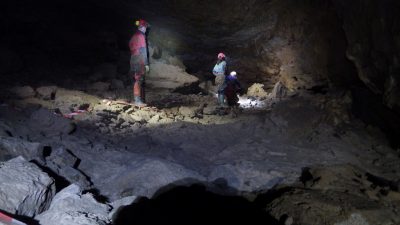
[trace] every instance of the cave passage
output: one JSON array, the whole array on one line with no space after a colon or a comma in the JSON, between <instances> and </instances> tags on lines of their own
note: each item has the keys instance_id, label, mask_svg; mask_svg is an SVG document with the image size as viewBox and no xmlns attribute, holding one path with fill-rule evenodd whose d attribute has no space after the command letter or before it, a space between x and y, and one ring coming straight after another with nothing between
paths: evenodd
<instances>
[{"instance_id":1,"label":"cave passage","mask_svg":"<svg viewBox=\"0 0 400 225\"><path fill-rule=\"evenodd\" d=\"M3 0L0 7L0 211L28 223L45 225L172 224L204 224L219 223L307 225L331 224L400 225L400 75L400 2L396 0L218 0L114 0L51 1Z\"/></svg>"}]
</instances>

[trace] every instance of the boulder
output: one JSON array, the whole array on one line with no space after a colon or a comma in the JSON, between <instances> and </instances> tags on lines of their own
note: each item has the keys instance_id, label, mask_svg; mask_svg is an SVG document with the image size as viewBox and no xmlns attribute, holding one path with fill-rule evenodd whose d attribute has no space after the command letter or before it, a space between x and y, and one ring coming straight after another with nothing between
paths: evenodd
<instances>
[{"instance_id":1,"label":"boulder","mask_svg":"<svg viewBox=\"0 0 400 225\"><path fill-rule=\"evenodd\" d=\"M38 97L42 98L44 100L54 100L56 95L57 89L57 87L55 86L44 86L36 89L37 93L38 93Z\"/></svg>"},{"instance_id":2,"label":"boulder","mask_svg":"<svg viewBox=\"0 0 400 225\"><path fill-rule=\"evenodd\" d=\"M16 98L20 98L22 99L34 97L36 94L36 93L32 87L28 86L17 86L19 87L14 87L10 89L10 91Z\"/></svg>"},{"instance_id":3,"label":"boulder","mask_svg":"<svg viewBox=\"0 0 400 225\"><path fill-rule=\"evenodd\" d=\"M12 214L24 216L32 217L48 209L51 201L55 193L55 181L39 169L39 167L32 163L27 162L23 157L18 157L4 163L0 163L0 209Z\"/></svg>"},{"instance_id":4,"label":"boulder","mask_svg":"<svg viewBox=\"0 0 400 225\"><path fill-rule=\"evenodd\" d=\"M182 87L186 87L194 83L198 82L198 78L185 72L181 67L164 63L160 61L156 61L150 65L150 72L146 78L146 85L152 88L163 89L167 89L172 91Z\"/></svg>"},{"instance_id":5,"label":"boulder","mask_svg":"<svg viewBox=\"0 0 400 225\"><path fill-rule=\"evenodd\" d=\"M51 203L49 210L35 217L35 219L39 221L41 225L55 225L53 224L62 225L105 225L110 223L108 216L110 209L109 205L102 204L96 201L92 194L89 193L83 194L80 188L76 184L72 184L62 190L56 195Z\"/></svg>"},{"instance_id":6,"label":"boulder","mask_svg":"<svg viewBox=\"0 0 400 225\"><path fill-rule=\"evenodd\" d=\"M32 160L36 158L41 158L42 154L43 147L40 143L30 142L24 140L19 138L9 137L0 137L0 161L2 161L1 158L7 159L7 157L14 158L14 157L23 156L24 158L28 160Z\"/></svg>"},{"instance_id":7,"label":"boulder","mask_svg":"<svg viewBox=\"0 0 400 225\"><path fill-rule=\"evenodd\" d=\"M59 167L76 167L79 165L80 159L79 159L73 154L69 151L67 150L63 147L59 147L52 151L51 151L50 155L46 157L46 163L49 164L51 164L50 163L58 166Z\"/></svg>"},{"instance_id":8,"label":"boulder","mask_svg":"<svg viewBox=\"0 0 400 225\"><path fill-rule=\"evenodd\" d=\"M254 84L248 88L247 96L248 94L248 96L259 97L267 97L268 95L268 93L263 89L264 85L262 84L256 83Z\"/></svg>"},{"instance_id":9,"label":"boulder","mask_svg":"<svg viewBox=\"0 0 400 225\"><path fill-rule=\"evenodd\" d=\"M285 97L286 97L288 89L287 91L287 89L281 82L277 82L274 86L274 87L270 96L271 99L276 100L274 101L280 100Z\"/></svg>"},{"instance_id":10,"label":"boulder","mask_svg":"<svg viewBox=\"0 0 400 225\"><path fill-rule=\"evenodd\" d=\"M81 160L78 158L71 152L62 147L59 147L52 151L49 156L45 158L46 162L45 165L60 176L63 177L70 182L78 184L81 188L88 189L91 185L90 181L86 177L84 174L77 169Z\"/></svg>"}]
</instances>

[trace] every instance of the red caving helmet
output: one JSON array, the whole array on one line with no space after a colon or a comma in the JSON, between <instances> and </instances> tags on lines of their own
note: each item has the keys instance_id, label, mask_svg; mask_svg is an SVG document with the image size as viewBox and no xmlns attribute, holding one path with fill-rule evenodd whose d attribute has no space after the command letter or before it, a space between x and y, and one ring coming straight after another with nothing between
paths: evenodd
<instances>
[{"instance_id":1,"label":"red caving helmet","mask_svg":"<svg viewBox=\"0 0 400 225\"><path fill-rule=\"evenodd\" d=\"M218 59L222 59L226 57L224 53L222 53L222 52L218 54Z\"/></svg>"},{"instance_id":2,"label":"red caving helmet","mask_svg":"<svg viewBox=\"0 0 400 225\"><path fill-rule=\"evenodd\" d=\"M148 22L142 19L138 20L135 22L136 26L140 27L141 26L148 28L149 26Z\"/></svg>"}]
</instances>

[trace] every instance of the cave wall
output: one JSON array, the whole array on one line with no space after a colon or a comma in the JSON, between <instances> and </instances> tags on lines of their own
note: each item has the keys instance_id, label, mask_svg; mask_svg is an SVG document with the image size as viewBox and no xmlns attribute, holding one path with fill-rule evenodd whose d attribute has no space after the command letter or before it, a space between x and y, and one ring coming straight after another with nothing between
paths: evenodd
<instances>
[{"instance_id":1,"label":"cave wall","mask_svg":"<svg viewBox=\"0 0 400 225\"><path fill-rule=\"evenodd\" d=\"M368 124L377 126L386 133L393 147L400 147L400 142L398 138L400 136L400 89L399 85L400 77L399 63L400 31L400 17L398 13L400 10L400 2L389 0L378 1L378 0L361 1L357 0L355 1L333 0L339 16L343 22L343 26L348 44L346 54L348 58L356 67L358 79L364 85L351 88L353 96L353 113L359 118Z\"/></svg>"},{"instance_id":2,"label":"cave wall","mask_svg":"<svg viewBox=\"0 0 400 225\"><path fill-rule=\"evenodd\" d=\"M38 55L50 55L42 60L62 61L76 59L88 61L101 61L108 52L116 51L115 45L127 51L126 42L132 32L133 19L144 16L154 24L149 37L153 42L176 54L184 56L192 54L200 66L206 62L213 63L217 51L226 51L231 58L232 66L237 67L250 79L266 79L278 75L294 88L303 84L293 84L289 81L294 76L306 75L303 79L322 80L328 79L335 84L351 81L351 66L347 59L351 60L357 69L359 78L375 93L384 94L389 105L393 106L397 103L390 97L399 92L395 87L398 82L398 49L400 45L398 12L400 3L394 0L375 0L363 1L325 0L321 1L309 0L268 0L234 1L223 0L217 1L205 0L186 1L180 0L142 1L135 0L110 2L106 1L70 1L62 0L51 2L44 1L36 2L23 0L2 2L0 27L4 34L1 38L1 51L8 54L2 54L2 71L20 71L24 62L29 62ZM9 58L10 63L5 63L4 58Z\"/></svg>"},{"instance_id":3,"label":"cave wall","mask_svg":"<svg viewBox=\"0 0 400 225\"><path fill-rule=\"evenodd\" d=\"M193 66L207 72L214 62L215 54L219 51L225 51L229 57L231 68L239 72L239 78L248 83L264 83L268 89L279 79L285 86L294 91L324 86L352 90L354 101L354 113L368 124L379 126L394 141L400 134L398 128L400 124L399 118L399 42L399 2L391 0L377 1L379 0L357 1L334 0L320 1L307 0L295 1L288 0L278 1L238 1L233 4L223 1L169 1L175 15L187 26L180 32L199 48L191 46L192 60L183 60L189 65L194 61ZM208 7L221 10L216 11L208 10ZM184 56L184 50L176 53ZM168 39L168 35L162 37Z\"/></svg>"},{"instance_id":4,"label":"cave wall","mask_svg":"<svg viewBox=\"0 0 400 225\"><path fill-rule=\"evenodd\" d=\"M0 37L1 61L1 74L39 74L54 67L49 73L59 73L78 64L86 65L118 60L122 57L128 57L126 43L134 29L133 24L134 19L143 16L153 23L149 38L151 44L178 56L192 72L210 73L217 53L223 51L227 53L231 70L237 70L245 83L260 82L270 87L280 79L289 88L293 90L310 88L321 85L340 86L349 86L360 80L377 94L382 94L387 105L393 109L399 108L398 72L399 22L396 14L399 3L392 0L379 1L375 0L363 1L325 0L321 1L309 0L257 0L232 2L227 0L214 1L208 0L185 1L181 0L141 1L136 0L111 2L105 1L75 1L35 2L23 0L2 2L0 29L5 33ZM60 71L56 70L61 67L65 67Z\"/></svg>"},{"instance_id":5,"label":"cave wall","mask_svg":"<svg viewBox=\"0 0 400 225\"><path fill-rule=\"evenodd\" d=\"M359 79L375 94L382 96L382 100L388 107L400 114L400 91L399 87L400 75L400 64L399 60L400 48L400 17L398 13L400 10L400 2L392 0L375 0L365 1L359 0L353 1L335 0L334 3L337 8L338 13L343 21L343 28L345 32L348 43L347 56L356 66Z\"/></svg>"},{"instance_id":6,"label":"cave wall","mask_svg":"<svg viewBox=\"0 0 400 225\"><path fill-rule=\"evenodd\" d=\"M256 82L265 84L267 88L271 88L280 79L290 90L307 89L317 86L339 86L348 85L357 79L355 75L354 66L346 57L347 44L341 21L335 10L335 6L329 1L313 1L305 0L297 1L287 0L279 1L275 0L267 1L258 0L248 1L235 1L235 5L226 0L216 1L194 1L170 0L164 5L168 10L170 17L175 18L167 25L155 26L150 33L150 39L153 44L180 56L187 66L195 71L209 73L215 61L216 54L221 51L227 53L230 69L238 72L242 81L249 84ZM169 28L160 31L159 27Z\"/></svg>"},{"instance_id":7,"label":"cave wall","mask_svg":"<svg viewBox=\"0 0 400 225\"><path fill-rule=\"evenodd\" d=\"M389 124L399 118L400 110L400 64L399 60L400 36L399 2L395 0L355 0L350 2L343 0L266 0L228 1L196 0L192 1L178 0L161 0L155 1L133 0L105 1L97 0L74 1L60 0L51 2L22 0L18 1L9 0L0 2L0 29L3 35L0 36L0 83L30 83L38 80L54 82L67 78L76 77L83 79L93 73L93 67L106 62L118 65L118 73L125 74L129 65L129 54L127 43L134 30L134 19L145 18L153 25L150 31L149 40L151 46L182 60L189 71L199 76L210 75L217 53L223 50L228 56L229 69L238 71L239 78L246 86L256 82L265 84L266 89L272 88L275 82L280 81L292 91L321 87L342 88L356 90L354 94L360 101L356 110L360 112L365 119L374 118L372 123L387 128L382 122ZM396 123L387 132L397 134ZM371 115L364 115L367 110Z\"/></svg>"},{"instance_id":8,"label":"cave wall","mask_svg":"<svg viewBox=\"0 0 400 225\"><path fill-rule=\"evenodd\" d=\"M277 77L285 86L291 90L308 89L318 86L347 86L355 80L353 66L345 56L346 42L343 30L341 28L341 22L337 16L333 6L329 1L276 1L271 4L270 14L275 14L275 20L264 20L267 24L273 22L271 29L254 42L254 52L257 57L257 68L262 72L264 77Z\"/></svg>"}]
</instances>

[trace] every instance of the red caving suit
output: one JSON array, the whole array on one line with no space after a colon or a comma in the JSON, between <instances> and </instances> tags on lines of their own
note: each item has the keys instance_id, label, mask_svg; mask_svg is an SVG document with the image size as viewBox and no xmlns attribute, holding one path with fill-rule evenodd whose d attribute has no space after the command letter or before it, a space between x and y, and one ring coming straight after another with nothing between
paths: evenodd
<instances>
[{"instance_id":1,"label":"red caving suit","mask_svg":"<svg viewBox=\"0 0 400 225\"><path fill-rule=\"evenodd\" d=\"M139 96L144 102L145 94L144 90L145 74L146 71L144 66L149 65L148 59L147 48L146 37L144 33L138 30L132 37L129 43L129 47L131 52L130 67L130 73L134 79L134 86L133 88L134 96Z\"/></svg>"}]
</instances>

